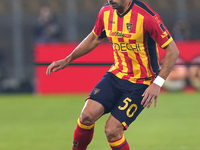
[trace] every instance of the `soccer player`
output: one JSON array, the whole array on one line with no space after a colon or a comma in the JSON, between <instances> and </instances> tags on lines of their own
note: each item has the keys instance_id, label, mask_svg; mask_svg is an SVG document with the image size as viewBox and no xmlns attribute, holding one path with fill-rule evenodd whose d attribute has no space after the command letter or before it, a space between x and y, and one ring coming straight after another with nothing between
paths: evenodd
<instances>
[{"instance_id":1,"label":"soccer player","mask_svg":"<svg viewBox=\"0 0 200 150\"><path fill-rule=\"evenodd\" d=\"M179 55L179 51L169 32L167 30L158 14L154 11L146 4L137 0L108 0L108 3L103 6L98 15L93 31L76 47L72 53L65 58L51 63L48 67L46 74L49 75L52 73L64 68L72 61L90 52L101 43L106 36L109 39L113 46L114 64L103 77L99 83L95 86L93 90L89 95L83 108L74 131L72 150L85 150L92 139L93 135L95 122L103 115L106 113L111 113L105 125L105 133L109 144L112 150L130 150L129 145L125 138L123 133L136 118L145 107L149 108L154 100L154 107L156 107L158 95L163 84L173 67ZM158 55L157 44L167 51L161 68L160 70L158 60Z\"/></svg>"}]
</instances>

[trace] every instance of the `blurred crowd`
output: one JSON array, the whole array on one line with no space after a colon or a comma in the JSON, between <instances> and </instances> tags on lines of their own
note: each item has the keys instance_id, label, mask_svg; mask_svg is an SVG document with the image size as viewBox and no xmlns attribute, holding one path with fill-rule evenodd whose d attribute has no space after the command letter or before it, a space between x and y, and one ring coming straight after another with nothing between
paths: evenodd
<instances>
[{"instance_id":1,"label":"blurred crowd","mask_svg":"<svg viewBox=\"0 0 200 150\"><path fill-rule=\"evenodd\" d=\"M61 27L57 19L56 15L49 6L42 6L39 11L37 19L36 19L32 29L33 33L32 33L34 41L33 45L37 44L38 43L45 43L60 42L61 40ZM2 47L0 50L0 93L10 93L29 92L34 92L34 84L28 79L24 79L23 81L19 81L18 79L11 77L7 77L8 68L9 68L6 61L6 56L5 51Z\"/></svg>"},{"instance_id":2,"label":"blurred crowd","mask_svg":"<svg viewBox=\"0 0 200 150\"><path fill-rule=\"evenodd\" d=\"M190 62L191 63L186 63L185 61L180 58L179 57L176 63L180 65L175 65L174 69L172 71L168 77L164 85L164 89L168 91L177 91L186 90L193 91L200 90L200 56L197 56L197 57ZM191 28L188 20L178 20L175 24L172 31L172 34L175 41L180 41L184 42L186 40L191 40Z\"/></svg>"},{"instance_id":3,"label":"blurred crowd","mask_svg":"<svg viewBox=\"0 0 200 150\"><path fill-rule=\"evenodd\" d=\"M33 31L34 31L35 41L35 43L59 42L61 38L61 29L60 25L57 20L56 16L48 6L45 6L41 7L37 21Z\"/></svg>"},{"instance_id":4,"label":"blurred crowd","mask_svg":"<svg viewBox=\"0 0 200 150\"><path fill-rule=\"evenodd\" d=\"M175 65L174 69L172 71L169 75L163 86L164 90L171 91L184 91L182 90L191 91L200 91L200 56L199 56L194 59L192 63L193 64L185 64L185 62L179 58L177 61L177 64L182 64L180 65Z\"/></svg>"}]
</instances>

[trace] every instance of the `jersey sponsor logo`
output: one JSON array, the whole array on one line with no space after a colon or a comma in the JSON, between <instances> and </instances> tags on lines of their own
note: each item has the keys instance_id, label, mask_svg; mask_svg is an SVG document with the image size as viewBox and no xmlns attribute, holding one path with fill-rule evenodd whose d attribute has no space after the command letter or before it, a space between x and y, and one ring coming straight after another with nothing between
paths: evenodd
<instances>
[{"instance_id":1,"label":"jersey sponsor logo","mask_svg":"<svg viewBox=\"0 0 200 150\"><path fill-rule=\"evenodd\" d=\"M110 36L115 36L125 38L130 38L131 36L131 34L125 34L121 32L118 31L114 32L110 31L109 37Z\"/></svg>"},{"instance_id":2,"label":"jersey sponsor logo","mask_svg":"<svg viewBox=\"0 0 200 150\"><path fill-rule=\"evenodd\" d=\"M111 24L115 24L115 21L110 21Z\"/></svg>"},{"instance_id":3,"label":"jersey sponsor logo","mask_svg":"<svg viewBox=\"0 0 200 150\"><path fill-rule=\"evenodd\" d=\"M126 23L127 30L130 32L132 28L133 24L131 23Z\"/></svg>"},{"instance_id":4,"label":"jersey sponsor logo","mask_svg":"<svg viewBox=\"0 0 200 150\"><path fill-rule=\"evenodd\" d=\"M111 43L113 44L113 48L119 51L129 51L127 50L137 52L141 51L139 44L135 44L123 43Z\"/></svg>"}]
</instances>

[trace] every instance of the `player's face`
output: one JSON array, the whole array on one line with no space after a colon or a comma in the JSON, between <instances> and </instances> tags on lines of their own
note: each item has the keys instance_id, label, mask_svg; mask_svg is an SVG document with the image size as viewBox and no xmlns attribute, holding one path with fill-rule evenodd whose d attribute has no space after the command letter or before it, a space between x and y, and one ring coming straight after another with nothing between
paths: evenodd
<instances>
[{"instance_id":1,"label":"player's face","mask_svg":"<svg viewBox=\"0 0 200 150\"><path fill-rule=\"evenodd\" d=\"M131 0L108 0L108 2L113 9L117 9L119 12L123 12L126 8L127 6L128 8L128 4L129 4Z\"/></svg>"}]
</instances>

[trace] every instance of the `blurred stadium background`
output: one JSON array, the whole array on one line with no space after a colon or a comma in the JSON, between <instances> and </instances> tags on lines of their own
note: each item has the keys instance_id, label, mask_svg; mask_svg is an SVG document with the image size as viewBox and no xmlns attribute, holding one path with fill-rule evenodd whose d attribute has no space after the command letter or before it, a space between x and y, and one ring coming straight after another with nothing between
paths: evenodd
<instances>
[{"instance_id":1,"label":"blurred stadium background","mask_svg":"<svg viewBox=\"0 0 200 150\"><path fill-rule=\"evenodd\" d=\"M44 6L48 6L56 16L57 24L59 24L60 30L57 40L59 42L80 42L92 29L94 25L96 17L100 8L106 3L106 0L56 0L0 0L0 66L0 92L34 92L34 51L34 47L37 41L37 35L36 26L40 10ZM200 40L200 22L199 18L200 14L200 1L198 0L143 0L148 4L156 11L158 12L167 27L174 37L176 37L176 33L174 30L178 28L176 24L182 21L184 25L183 30L187 30L183 37L177 37L180 40ZM196 51L200 51L197 48Z\"/></svg>"},{"instance_id":2,"label":"blurred stadium background","mask_svg":"<svg viewBox=\"0 0 200 150\"><path fill-rule=\"evenodd\" d=\"M65 93L53 95L44 95L36 94L35 88L37 79L35 59L36 44L43 42L44 39L38 37L38 19L42 8L50 8L52 12L56 17L57 33L55 38L45 42L50 43L61 43L76 44L82 40L92 30L99 10L106 2L106 0L0 0L0 150L62 150L71 148L71 140L77 119L89 91L84 91L84 93L74 95L74 94ZM198 84L195 88L188 88L182 92L185 83L176 80L174 83L168 83L159 98L158 108L144 111L138 119L130 128L126 135L128 141L133 149L142 150L200 150L200 128L199 89L200 71L197 71L194 82ZM142 0L153 8L159 14L176 41L184 43L191 42L200 43L200 0ZM93 150L105 150L109 148L107 144L103 129L105 121L107 117L105 116L97 122L95 136L89 148ZM182 70L175 71L175 75L179 75L178 79L185 79L188 73L193 71L187 69L186 72ZM44 64L40 73L45 77L45 70L47 66ZM85 81L79 84L80 89L85 89ZM75 69L84 69L83 66L75 66ZM183 68L182 59L177 63ZM49 85L49 80L44 79L47 87ZM200 67L197 59L195 69ZM58 73L53 79L60 78ZM93 67L93 72L100 70ZM73 88L73 84L69 85L64 85ZM193 50L188 49L188 54ZM62 85L62 80L57 84ZM168 92L166 89L170 90L175 92ZM198 48L193 51L200 51ZM73 70L73 65L69 70ZM45 51L48 52L48 46Z\"/></svg>"}]
</instances>

